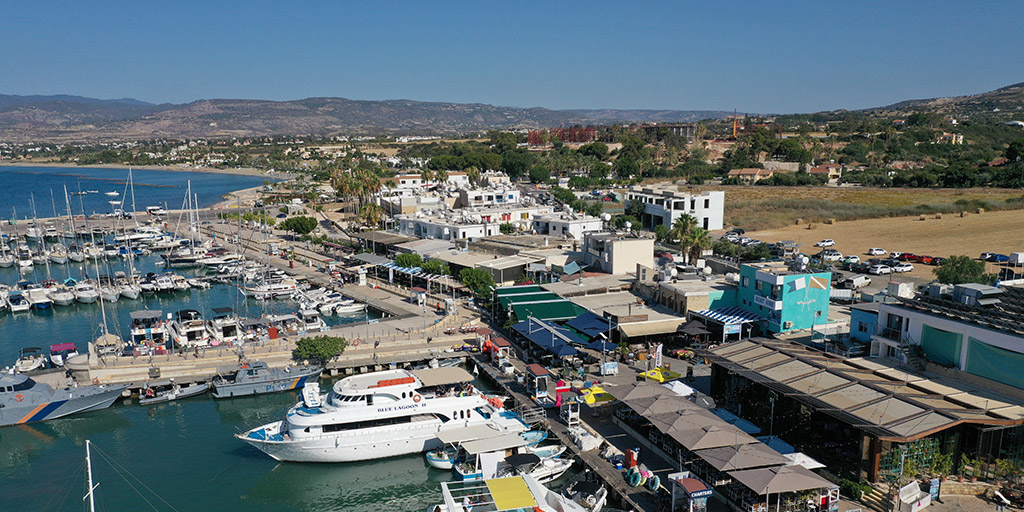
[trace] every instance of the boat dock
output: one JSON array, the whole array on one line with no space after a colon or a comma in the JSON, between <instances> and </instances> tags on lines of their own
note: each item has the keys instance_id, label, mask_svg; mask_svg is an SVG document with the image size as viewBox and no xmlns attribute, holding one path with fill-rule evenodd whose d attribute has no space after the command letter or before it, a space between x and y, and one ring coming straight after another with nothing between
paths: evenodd
<instances>
[{"instance_id":1,"label":"boat dock","mask_svg":"<svg viewBox=\"0 0 1024 512\"><path fill-rule=\"evenodd\" d=\"M618 469L600 455L604 447L583 452L570 439L567 425L560 419L556 408L541 409L525 393L525 387L512 376L503 374L481 355L475 355L474 359L482 376L486 375L490 382L501 387L504 393L510 396L513 404L506 402L506 407L517 410L529 415L529 411L543 410L543 423L555 437L589 470L601 478L609 492L609 506L618 501L616 508L639 511L656 511L661 509L656 494L643 487L631 487L626 480L624 471ZM632 437L610 419L599 417L586 417L593 409L583 406L581 410L581 425L590 432L598 434L609 444L623 452L641 444ZM672 464L650 449L642 448L640 459L645 466L658 475L663 483L668 483L667 474L677 471ZM525 374L525 364L513 357L512 362L516 366L517 374Z\"/></svg>"}]
</instances>

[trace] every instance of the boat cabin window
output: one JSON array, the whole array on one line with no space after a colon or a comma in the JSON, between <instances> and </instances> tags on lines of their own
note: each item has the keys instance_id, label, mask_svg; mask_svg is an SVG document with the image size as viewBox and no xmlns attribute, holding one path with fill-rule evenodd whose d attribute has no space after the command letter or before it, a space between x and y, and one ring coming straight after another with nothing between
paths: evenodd
<instances>
[{"instance_id":1,"label":"boat cabin window","mask_svg":"<svg viewBox=\"0 0 1024 512\"><path fill-rule=\"evenodd\" d=\"M434 414L436 418L441 420L443 424L451 420L450 419L450 418L444 415L437 413Z\"/></svg>"},{"instance_id":2,"label":"boat cabin window","mask_svg":"<svg viewBox=\"0 0 1024 512\"><path fill-rule=\"evenodd\" d=\"M34 382L32 379L28 379L21 383L16 384L12 387L11 391L21 391L30 389L34 386Z\"/></svg>"},{"instance_id":3,"label":"boat cabin window","mask_svg":"<svg viewBox=\"0 0 1024 512\"><path fill-rule=\"evenodd\" d=\"M372 406L373 404L373 396L375 395L366 395L367 399L367 404L368 406Z\"/></svg>"},{"instance_id":4,"label":"boat cabin window","mask_svg":"<svg viewBox=\"0 0 1024 512\"><path fill-rule=\"evenodd\" d=\"M485 419L490 419L491 415L480 408L475 408L476 412Z\"/></svg>"},{"instance_id":5,"label":"boat cabin window","mask_svg":"<svg viewBox=\"0 0 1024 512\"><path fill-rule=\"evenodd\" d=\"M401 397L403 399L407 398L406 397L406 392L402 392Z\"/></svg>"},{"instance_id":6,"label":"boat cabin window","mask_svg":"<svg viewBox=\"0 0 1024 512\"><path fill-rule=\"evenodd\" d=\"M310 431L310 426L309 428L308 426L304 428L304 432L307 433L311 432Z\"/></svg>"},{"instance_id":7,"label":"boat cabin window","mask_svg":"<svg viewBox=\"0 0 1024 512\"><path fill-rule=\"evenodd\" d=\"M403 424L412 422L412 416L400 416L400 417L377 419L347 423L331 424L325 424L322 428L324 433L337 432L347 430L354 430L377 427Z\"/></svg>"}]
</instances>

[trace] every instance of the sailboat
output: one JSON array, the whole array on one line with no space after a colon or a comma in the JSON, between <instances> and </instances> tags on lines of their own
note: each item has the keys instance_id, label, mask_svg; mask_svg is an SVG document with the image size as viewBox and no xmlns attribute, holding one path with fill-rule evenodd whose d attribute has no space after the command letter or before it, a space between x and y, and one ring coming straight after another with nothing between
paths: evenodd
<instances>
[{"instance_id":1,"label":"sailboat","mask_svg":"<svg viewBox=\"0 0 1024 512\"><path fill-rule=\"evenodd\" d=\"M2 229L0 229L0 268L8 268L13 266L15 262L15 258L10 249L8 237L2 233Z\"/></svg>"},{"instance_id":2,"label":"sailboat","mask_svg":"<svg viewBox=\"0 0 1024 512\"><path fill-rule=\"evenodd\" d=\"M137 299L141 293L141 288L135 279L137 279L134 264L135 256L135 252L132 247L132 238L126 235L125 238L126 250L125 252L128 263L128 273L122 277L115 276L115 284L123 297L130 299ZM135 208L134 183L133 185L132 169L129 169L127 186L131 196L132 202L132 217L138 231L139 227L137 222L134 217ZM121 218L122 229L124 226L124 215Z\"/></svg>"}]
</instances>

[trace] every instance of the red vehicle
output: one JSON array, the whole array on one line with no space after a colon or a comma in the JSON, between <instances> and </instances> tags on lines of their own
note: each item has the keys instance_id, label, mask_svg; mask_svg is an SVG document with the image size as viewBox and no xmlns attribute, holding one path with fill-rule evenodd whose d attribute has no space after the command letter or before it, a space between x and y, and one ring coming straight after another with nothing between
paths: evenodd
<instances>
[{"instance_id":1,"label":"red vehicle","mask_svg":"<svg viewBox=\"0 0 1024 512\"><path fill-rule=\"evenodd\" d=\"M916 261L917 255L910 253L904 253L899 256L896 258L900 261Z\"/></svg>"},{"instance_id":2,"label":"red vehicle","mask_svg":"<svg viewBox=\"0 0 1024 512\"><path fill-rule=\"evenodd\" d=\"M926 255L920 255L916 256L915 261L922 264L932 264L934 257Z\"/></svg>"}]
</instances>

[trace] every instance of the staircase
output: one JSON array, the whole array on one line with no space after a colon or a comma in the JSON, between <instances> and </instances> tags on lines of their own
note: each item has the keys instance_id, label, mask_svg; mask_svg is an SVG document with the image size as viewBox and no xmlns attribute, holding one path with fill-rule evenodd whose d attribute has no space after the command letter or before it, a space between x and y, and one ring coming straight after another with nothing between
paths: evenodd
<instances>
[{"instance_id":1,"label":"staircase","mask_svg":"<svg viewBox=\"0 0 1024 512\"><path fill-rule=\"evenodd\" d=\"M885 492L875 485L870 492L865 494L859 501L867 508L880 512L890 512L891 510L892 504Z\"/></svg>"},{"instance_id":2,"label":"staircase","mask_svg":"<svg viewBox=\"0 0 1024 512\"><path fill-rule=\"evenodd\" d=\"M908 335L905 334L900 336L899 343L899 349L903 355L906 361L908 366L919 372L924 370L926 366L926 361L922 358L918 356L915 347Z\"/></svg>"}]
</instances>

